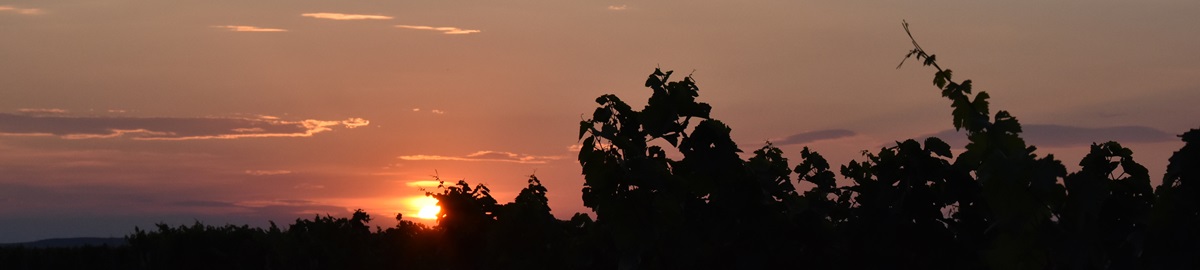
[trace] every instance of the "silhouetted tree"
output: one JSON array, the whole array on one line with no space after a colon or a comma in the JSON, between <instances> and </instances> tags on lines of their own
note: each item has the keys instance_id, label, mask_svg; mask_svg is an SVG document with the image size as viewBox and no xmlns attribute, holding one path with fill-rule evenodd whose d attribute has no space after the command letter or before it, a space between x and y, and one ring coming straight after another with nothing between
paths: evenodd
<instances>
[{"instance_id":1,"label":"silhouetted tree","mask_svg":"<svg viewBox=\"0 0 1200 270\"><path fill-rule=\"evenodd\" d=\"M975 255L968 251L976 249L977 239L956 237L959 232L977 229L973 220L961 220L945 215L944 211L960 212L952 206L976 203L978 198L965 196L977 188L967 174L951 164L948 159L952 157L949 145L936 138L928 138L923 146L914 140L897 142L896 146L882 149L876 154L867 154L867 162L852 161L842 168L842 174L854 180L855 185L847 188L853 192L855 205L842 229L846 232L848 244L853 248L849 253L870 260L848 260L849 269L889 268L910 269L958 269L976 267L969 258Z\"/></svg>"},{"instance_id":2,"label":"silhouetted tree","mask_svg":"<svg viewBox=\"0 0 1200 270\"><path fill-rule=\"evenodd\" d=\"M1195 269L1200 267L1200 129L1193 129L1180 136L1186 144L1172 155L1162 183L1155 192L1157 196L1150 223L1151 227L1151 239L1147 248L1147 265L1153 269Z\"/></svg>"},{"instance_id":3,"label":"silhouetted tree","mask_svg":"<svg viewBox=\"0 0 1200 270\"><path fill-rule=\"evenodd\" d=\"M694 101L699 90L690 76L678 81L669 81L672 72L655 69L644 85L653 91L645 108L639 111L612 95L601 96L592 118L581 122L580 137L583 141L579 157L585 178L583 203L597 213L596 225L610 235L620 268L672 269L677 268L761 268L771 265L788 265L802 249L805 232L796 231L797 223L806 222L813 228L821 227L826 213L833 210L831 205L810 205L796 191L791 181L789 166L779 150L769 145L761 149L748 162L739 156L740 150L730 137L730 128L720 121L710 118L710 105ZM827 165L808 178L828 182ZM663 145L669 145L683 157L679 160L671 159ZM826 187L817 192L835 192ZM809 240L818 241L809 233Z\"/></svg>"},{"instance_id":4,"label":"silhouetted tree","mask_svg":"<svg viewBox=\"0 0 1200 270\"><path fill-rule=\"evenodd\" d=\"M547 190L535 176L531 176L526 188L522 189L514 201L500 207L500 213L497 217L496 227L489 239L488 255L491 259L488 265L505 269L561 269L572 268L570 259L568 237L579 234L576 227L572 227L570 222L556 219L551 213L548 199L546 196Z\"/></svg>"},{"instance_id":5,"label":"silhouetted tree","mask_svg":"<svg viewBox=\"0 0 1200 270\"><path fill-rule=\"evenodd\" d=\"M464 181L460 180L454 185L439 184L440 193L426 193L438 200L438 204L441 208L437 218L439 231L442 233L448 249L446 253L454 258L448 262L453 269L479 269L485 266L486 260L483 260L485 254L486 238L494 226L500 205L491 197L489 189L483 185L477 185L473 188Z\"/></svg>"},{"instance_id":6,"label":"silhouetted tree","mask_svg":"<svg viewBox=\"0 0 1200 270\"><path fill-rule=\"evenodd\" d=\"M956 129L965 131L970 142L955 161L955 165L972 172L982 187L982 202L988 209L986 219L988 226L984 231L983 259L996 269L1044 269L1051 265L1053 237L1057 230L1051 218L1064 199L1066 192L1059 180L1066 175L1065 167L1051 155L1039 158L1035 153L1036 147L1026 145L1024 140L1019 136L1022 130L1016 118L1006 111L1000 110L993 116L989 113L988 93L982 91L972 97L972 84L970 79L959 83L952 80L952 71L941 67L937 64L935 55L929 54L913 39L913 48L905 58L912 57L937 70L932 83L941 90L941 95L951 101L953 124ZM904 23L906 33L909 26Z\"/></svg>"},{"instance_id":7,"label":"silhouetted tree","mask_svg":"<svg viewBox=\"0 0 1200 270\"><path fill-rule=\"evenodd\" d=\"M1064 181L1068 192L1066 201L1058 220L1063 231L1062 238L1063 244L1059 256L1061 269L1134 269L1138 266L1150 210L1154 201L1147 169L1133 160L1132 151L1115 142L1108 142L1103 144L1093 144L1088 155L1080 162L1081 170L1066 177Z\"/></svg>"}]
</instances>

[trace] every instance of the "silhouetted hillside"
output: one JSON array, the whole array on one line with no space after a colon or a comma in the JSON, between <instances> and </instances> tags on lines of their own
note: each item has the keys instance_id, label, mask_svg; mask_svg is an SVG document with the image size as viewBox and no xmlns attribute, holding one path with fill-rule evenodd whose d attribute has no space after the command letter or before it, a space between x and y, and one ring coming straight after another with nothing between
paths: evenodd
<instances>
[{"instance_id":1,"label":"silhouetted hillside","mask_svg":"<svg viewBox=\"0 0 1200 270\"><path fill-rule=\"evenodd\" d=\"M37 248L69 248L89 246L100 246L119 247L129 245L125 238L109 238L87 237L78 237L76 238L61 238L47 239L30 242L0 244L0 247L14 247Z\"/></svg>"}]
</instances>

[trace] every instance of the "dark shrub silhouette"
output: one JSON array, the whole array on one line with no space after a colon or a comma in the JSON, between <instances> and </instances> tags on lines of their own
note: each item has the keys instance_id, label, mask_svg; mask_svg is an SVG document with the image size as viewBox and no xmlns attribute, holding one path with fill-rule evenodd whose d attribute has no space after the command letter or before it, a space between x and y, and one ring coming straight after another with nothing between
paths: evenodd
<instances>
[{"instance_id":1,"label":"dark shrub silhouette","mask_svg":"<svg viewBox=\"0 0 1200 270\"><path fill-rule=\"evenodd\" d=\"M1163 182L1155 192L1157 196L1150 223L1150 237L1143 256L1148 259L1150 268L1163 269L1195 269L1200 267L1200 129L1193 129L1180 136L1186 145L1171 156Z\"/></svg>"}]
</instances>

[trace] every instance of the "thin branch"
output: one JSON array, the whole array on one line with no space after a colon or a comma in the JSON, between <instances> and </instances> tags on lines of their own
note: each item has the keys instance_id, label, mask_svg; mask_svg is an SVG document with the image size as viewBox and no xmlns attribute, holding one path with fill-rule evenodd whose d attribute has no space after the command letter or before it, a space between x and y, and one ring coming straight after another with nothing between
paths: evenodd
<instances>
[{"instance_id":1,"label":"thin branch","mask_svg":"<svg viewBox=\"0 0 1200 270\"><path fill-rule=\"evenodd\" d=\"M901 62L897 67L897 69L901 67L906 60L914 55L916 56L915 58L919 60L922 58L929 58L930 56L923 49L915 39L910 30L909 25L906 20L902 20L902 25L906 33L909 37L914 48ZM940 73L943 69L935 62L931 62L930 65L934 66Z\"/></svg>"}]
</instances>

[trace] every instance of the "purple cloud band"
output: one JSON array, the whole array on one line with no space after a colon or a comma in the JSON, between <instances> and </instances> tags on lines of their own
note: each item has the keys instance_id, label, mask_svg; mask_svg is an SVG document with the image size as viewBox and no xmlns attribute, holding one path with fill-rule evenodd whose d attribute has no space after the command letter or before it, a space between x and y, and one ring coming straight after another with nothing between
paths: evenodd
<instances>
[{"instance_id":1,"label":"purple cloud band","mask_svg":"<svg viewBox=\"0 0 1200 270\"><path fill-rule=\"evenodd\" d=\"M1045 147L1061 147L1082 146L1109 141L1115 141L1123 143L1141 143L1164 142L1176 140L1175 136L1160 130L1143 126L1126 126L1091 128L1046 124L1026 124L1022 126L1023 131L1022 136L1028 144ZM932 137L938 137L954 147L964 147L967 143L966 135L954 130L947 130L931 135L921 136L921 138Z\"/></svg>"}]
</instances>

